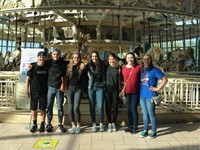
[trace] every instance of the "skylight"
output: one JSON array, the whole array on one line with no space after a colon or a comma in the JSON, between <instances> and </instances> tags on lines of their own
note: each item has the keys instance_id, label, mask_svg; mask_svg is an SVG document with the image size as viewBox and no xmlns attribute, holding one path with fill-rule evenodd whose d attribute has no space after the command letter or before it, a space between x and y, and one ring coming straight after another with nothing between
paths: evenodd
<instances>
[{"instance_id":1,"label":"skylight","mask_svg":"<svg viewBox=\"0 0 200 150\"><path fill-rule=\"evenodd\" d=\"M197 20L187 20L186 22L185 20L185 25L197 24ZM177 25L183 25L183 21L179 21L174 23Z\"/></svg>"}]
</instances>

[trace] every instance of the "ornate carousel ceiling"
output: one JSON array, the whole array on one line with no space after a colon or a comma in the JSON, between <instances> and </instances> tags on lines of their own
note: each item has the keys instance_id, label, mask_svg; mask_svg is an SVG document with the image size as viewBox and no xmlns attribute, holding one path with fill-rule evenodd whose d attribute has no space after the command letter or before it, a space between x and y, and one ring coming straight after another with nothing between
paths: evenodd
<instances>
[{"instance_id":1,"label":"ornate carousel ceiling","mask_svg":"<svg viewBox=\"0 0 200 150\"><path fill-rule=\"evenodd\" d=\"M62 27L66 40L73 40L77 38L77 34L80 31L87 34L87 31L93 33L93 31L88 31L93 28L96 33L92 36L96 36L96 40L102 39L115 40L119 40L119 38L115 38L115 36L119 37L122 32L120 32L122 28L127 28L127 34L135 34L134 39L129 40L139 44L145 42L185 39L199 36L200 8L200 0L0 0L0 31L1 35L0 38L5 39L11 39L20 36L28 41L32 41L45 42L45 39L52 39L44 35L46 29L52 28L52 36L56 37L60 31L58 30ZM111 32L111 37L105 33L98 32L98 30L103 30L103 27ZM106 35L106 37L99 35L100 33Z\"/></svg>"}]
</instances>

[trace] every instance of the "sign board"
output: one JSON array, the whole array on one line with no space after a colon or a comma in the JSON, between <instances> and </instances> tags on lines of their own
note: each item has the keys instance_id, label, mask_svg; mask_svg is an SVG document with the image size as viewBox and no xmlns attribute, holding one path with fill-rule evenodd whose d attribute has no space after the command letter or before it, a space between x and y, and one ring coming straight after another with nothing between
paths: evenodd
<instances>
[{"instance_id":1,"label":"sign board","mask_svg":"<svg viewBox=\"0 0 200 150\"><path fill-rule=\"evenodd\" d=\"M25 82L16 81L15 84L16 82L15 87L15 91L16 105L16 109L19 109L30 110L30 98L26 97L26 95Z\"/></svg>"},{"instance_id":2,"label":"sign board","mask_svg":"<svg viewBox=\"0 0 200 150\"><path fill-rule=\"evenodd\" d=\"M39 139L34 145L33 147L39 149L55 149L59 141L58 140L48 139Z\"/></svg>"},{"instance_id":3,"label":"sign board","mask_svg":"<svg viewBox=\"0 0 200 150\"><path fill-rule=\"evenodd\" d=\"M44 51L44 49L35 49L25 48L27 49L22 49L21 52L21 58L20 73L20 80L21 82L25 82L26 77L27 73L27 71L28 71L26 66L28 66L26 65L34 62L37 62L37 53L41 51Z\"/></svg>"}]
</instances>

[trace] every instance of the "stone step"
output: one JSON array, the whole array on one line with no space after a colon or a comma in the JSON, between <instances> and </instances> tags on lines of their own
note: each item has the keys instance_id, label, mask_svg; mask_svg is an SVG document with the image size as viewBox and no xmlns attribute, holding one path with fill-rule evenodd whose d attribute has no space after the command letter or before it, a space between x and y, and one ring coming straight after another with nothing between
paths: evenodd
<instances>
[{"instance_id":1,"label":"stone step","mask_svg":"<svg viewBox=\"0 0 200 150\"><path fill-rule=\"evenodd\" d=\"M176 112L172 111L167 108L162 108L164 107L160 108L157 108L156 111L158 123L172 123L189 122L200 121L200 117L199 112L192 113L186 112L185 113L181 112ZM9 109L4 109L0 108L0 114L1 112L0 118L0 122L13 123L22 123L29 124L31 118L30 111L15 110L8 108ZM126 109L120 109L117 121L118 125L125 125L127 122L127 113ZM81 124L86 125L90 125L91 123L91 119L89 111L81 111ZM64 122L65 125L70 125L68 115L69 114L65 113ZM139 107L139 124L142 124L142 112ZM52 124L57 124L57 114L54 113ZM105 123L107 123L107 118L105 113L104 116ZM40 119L38 114L38 116L38 122L41 122L39 121ZM98 118L98 114L97 112L96 118ZM57 110L54 110L54 112L57 112Z\"/></svg>"}]
</instances>

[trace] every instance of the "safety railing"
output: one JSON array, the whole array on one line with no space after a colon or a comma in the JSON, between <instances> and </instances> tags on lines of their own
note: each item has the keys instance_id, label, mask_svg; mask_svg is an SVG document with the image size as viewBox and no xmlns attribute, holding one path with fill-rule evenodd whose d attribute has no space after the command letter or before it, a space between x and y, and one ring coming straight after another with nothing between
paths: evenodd
<instances>
[{"instance_id":1,"label":"safety railing","mask_svg":"<svg viewBox=\"0 0 200 150\"><path fill-rule=\"evenodd\" d=\"M15 95L15 83L19 78L19 73L7 72L0 72L0 108L15 108L16 104Z\"/></svg>"},{"instance_id":2,"label":"safety railing","mask_svg":"<svg viewBox=\"0 0 200 150\"><path fill-rule=\"evenodd\" d=\"M167 85L162 89L161 93L164 97L164 101L163 102L164 106L166 106L170 109L172 109L175 111L190 111L199 110L200 108L200 78L185 78L179 79L182 77L176 78L170 78L169 76L168 81Z\"/></svg>"},{"instance_id":3,"label":"safety railing","mask_svg":"<svg viewBox=\"0 0 200 150\"><path fill-rule=\"evenodd\" d=\"M168 82L166 86L161 90L161 93L164 97L164 101L163 101L161 106L159 107L165 107L171 109L175 111L189 111L200 110L200 80L197 76L191 77L193 76L168 76ZM6 74L2 74L0 71L0 108L6 108L8 107L16 109L16 100L15 96L16 88L15 90L16 83L19 79L19 74L12 74L10 75Z\"/></svg>"}]
</instances>

